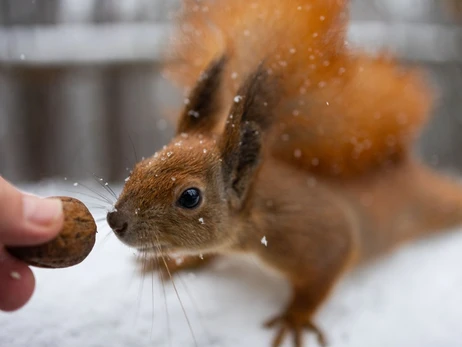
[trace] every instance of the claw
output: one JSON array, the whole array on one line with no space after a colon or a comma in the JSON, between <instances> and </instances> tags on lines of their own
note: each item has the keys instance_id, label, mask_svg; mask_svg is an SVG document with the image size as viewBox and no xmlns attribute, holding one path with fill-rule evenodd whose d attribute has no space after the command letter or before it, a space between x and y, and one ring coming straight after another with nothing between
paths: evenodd
<instances>
[{"instance_id":1,"label":"claw","mask_svg":"<svg viewBox=\"0 0 462 347\"><path fill-rule=\"evenodd\" d=\"M303 345L303 328L299 327L295 327L293 332L293 336L294 346L297 347L302 347Z\"/></svg>"},{"instance_id":2,"label":"claw","mask_svg":"<svg viewBox=\"0 0 462 347\"><path fill-rule=\"evenodd\" d=\"M305 324L305 328L315 334L318 341L318 344L322 347L326 347L327 345L327 341L322 331L315 325L311 322L309 322Z\"/></svg>"},{"instance_id":3,"label":"claw","mask_svg":"<svg viewBox=\"0 0 462 347\"><path fill-rule=\"evenodd\" d=\"M284 326L280 328L274 340L273 339L272 347L279 347L282 343L285 337L289 331L289 328L286 326Z\"/></svg>"},{"instance_id":4,"label":"claw","mask_svg":"<svg viewBox=\"0 0 462 347\"><path fill-rule=\"evenodd\" d=\"M311 321L309 317L297 315L293 315L288 312L288 313L273 318L264 323L265 328L272 328L278 324L280 326L272 343L272 347L278 347L282 345L284 339L288 333L292 334L294 347L303 347L303 329L306 329L316 335L319 346L323 347L327 347L327 342L321 330L313 323Z\"/></svg>"},{"instance_id":5,"label":"claw","mask_svg":"<svg viewBox=\"0 0 462 347\"><path fill-rule=\"evenodd\" d=\"M281 316L277 316L270 319L264 323L264 327L267 328L271 328L275 326L280 320L281 322L282 317Z\"/></svg>"}]
</instances>

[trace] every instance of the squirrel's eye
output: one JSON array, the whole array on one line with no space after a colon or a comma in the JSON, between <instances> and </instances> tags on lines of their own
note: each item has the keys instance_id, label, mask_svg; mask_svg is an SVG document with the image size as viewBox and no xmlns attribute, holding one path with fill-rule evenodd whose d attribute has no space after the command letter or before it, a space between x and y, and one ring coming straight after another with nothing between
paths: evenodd
<instances>
[{"instance_id":1,"label":"squirrel's eye","mask_svg":"<svg viewBox=\"0 0 462 347\"><path fill-rule=\"evenodd\" d=\"M189 188L182 193L178 201L179 206L184 207L182 208L192 209L198 206L201 200L201 194L198 188Z\"/></svg>"}]
</instances>

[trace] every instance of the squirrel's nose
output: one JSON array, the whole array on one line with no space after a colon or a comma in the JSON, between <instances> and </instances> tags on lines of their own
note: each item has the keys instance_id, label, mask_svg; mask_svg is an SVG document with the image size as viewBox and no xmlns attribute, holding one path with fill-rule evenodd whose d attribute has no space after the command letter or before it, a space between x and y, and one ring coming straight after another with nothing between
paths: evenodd
<instances>
[{"instance_id":1,"label":"squirrel's nose","mask_svg":"<svg viewBox=\"0 0 462 347\"><path fill-rule=\"evenodd\" d=\"M108 212L107 217L107 221L112 230L119 236L123 236L125 233L128 227L128 221L125 215L122 213L118 211L114 211L112 212Z\"/></svg>"}]
</instances>

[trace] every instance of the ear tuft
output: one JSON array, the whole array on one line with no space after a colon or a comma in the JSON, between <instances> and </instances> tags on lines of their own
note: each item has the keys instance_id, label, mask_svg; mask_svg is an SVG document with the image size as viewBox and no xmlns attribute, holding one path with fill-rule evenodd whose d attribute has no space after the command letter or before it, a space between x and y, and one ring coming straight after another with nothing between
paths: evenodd
<instances>
[{"instance_id":1,"label":"ear tuft","mask_svg":"<svg viewBox=\"0 0 462 347\"><path fill-rule=\"evenodd\" d=\"M271 70L265 67L264 62L261 62L253 74L249 76L238 92L238 94L234 99L235 104L243 102L244 103L241 121L255 122L260 127L262 131L266 130L269 126L273 124L275 115L274 110L281 98L281 86L278 82L278 77L271 74Z\"/></svg>"},{"instance_id":2,"label":"ear tuft","mask_svg":"<svg viewBox=\"0 0 462 347\"><path fill-rule=\"evenodd\" d=\"M247 189L245 185L249 184L241 178L251 176L253 171L259 164L261 157L260 153L262 145L261 140L261 131L255 122L246 122L241 129L241 135L240 150L238 160L237 169L235 170L235 174L232 180L232 187L238 198L242 199Z\"/></svg>"},{"instance_id":3,"label":"ear tuft","mask_svg":"<svg viewBox=\"0 0 462 347\"><path fill-rule=\"evenodd\" d=\"M224 55L219 59L211 62L207 69L200 75L195 86L188 99L188 102L179 120L177 127L177 134L197 132L211 132L219 122L219 115L222 104L221 99L221 88L223 72L227 61L226 56Z\"/></svg>"},{"instance_id":4,"label":"ear tuft","mask_svg":"<svg viewBox=\"0 0 462 347\"><path fill-rule=\"evenodd\" d=\"M276 78L269 73L262 63L240 88L238 93L234 98L233 103L220 144L222 159L222 169L224 181L228 188L232 205L236 208L242 207L261 159L262 138L263 134L274 122L275 118L274 111L281 97L280 88Z\"/></svg>"}]
</instances>

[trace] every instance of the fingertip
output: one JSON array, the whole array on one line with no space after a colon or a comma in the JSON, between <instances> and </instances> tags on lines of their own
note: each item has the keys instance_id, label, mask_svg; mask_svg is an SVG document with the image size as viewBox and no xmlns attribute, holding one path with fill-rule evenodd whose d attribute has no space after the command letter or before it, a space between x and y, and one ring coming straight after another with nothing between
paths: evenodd
<instances>
[{"instance_id":1,"label":"fingertip","mask_svg":"<svg viewBox=\"0 0 462 347\"><path fill-rule=\"evenodd\" d=\"M59 212L50 220L48 224L34 223L29 220L24 218L23 221L16 224L11 227L6 226L4 230L0 230L0 243L10 246L30 246L45 243L52 240L59 234L63 227L64 223L64 214L62 211L62 204L59 200L56 204L58 210L61 209L60 214ZM39 199L44 201L49 199Z\"/></svg>"},{"instance_id":2,"label":"fingertip","mask_svg":"<svg viewBox=\"0 0 462 347\"><path fill-rule=\"evenodd\" d=\"M17 188L0 177L0 204L2 207L0 210L0 219L3 223L0 227L0 243L4 245L14 246L19 245L32 245L47 242L56 237L63 225L64 221L63 205L61 199L41 198L21 192Z\"/></svg>"},{"instance_id":3,"label":"fingertip","mask_svg":"<svg viewBox=\"0 0 462 347\"><path fill-rule=\"evenodd\" d=\"M47 226L55 224L63 217L63 205L61 200L56 198L51 198L45 199L31 195L24 194L22 198L22 203L23 209L22 214L25 221L33 225L42 226Z\"/></svg>"},{"instance_id":4,"label":"fingertip","mask_svg":"<svg viewBox=\"0 0 462 347\"><path fill-rule=\"evenodd\" d=\"M63 227L64 223L64 217L61 217L48 226L29 226L24 229L23 235L22 239L17 239L13 240L7 245L12 246L31 246L40 244L45 243L52 240L59 234Z\"/></svg>"},{"instance_id":5,"label":"fingertip","mask_svg":"<svg viewBox=\"0 0 462 347\"><path fill-rule=\"evenodd\" d=\"M2 284L0 287L0 310L7 312L15 311L23 307L29 301L33 294L35 287L35 278L31 269L25 264L11 257L3 251L0 251L0 283Z\"/></svg>"},{"instance_id":6,"label":"fingertip","mask_svg":"<svg viewBox=\"0 0 462 347\"><path fill-rule=\"evenodd\" d=\"M56 236L62 228L64 221L63 205L61 199L53 198L44 199L29 195L24 195L22 200L23 206L23 217L25 225L25 228L30 236L38 238L42 241L48 241Z\"/></svg>"}]
</instances>

